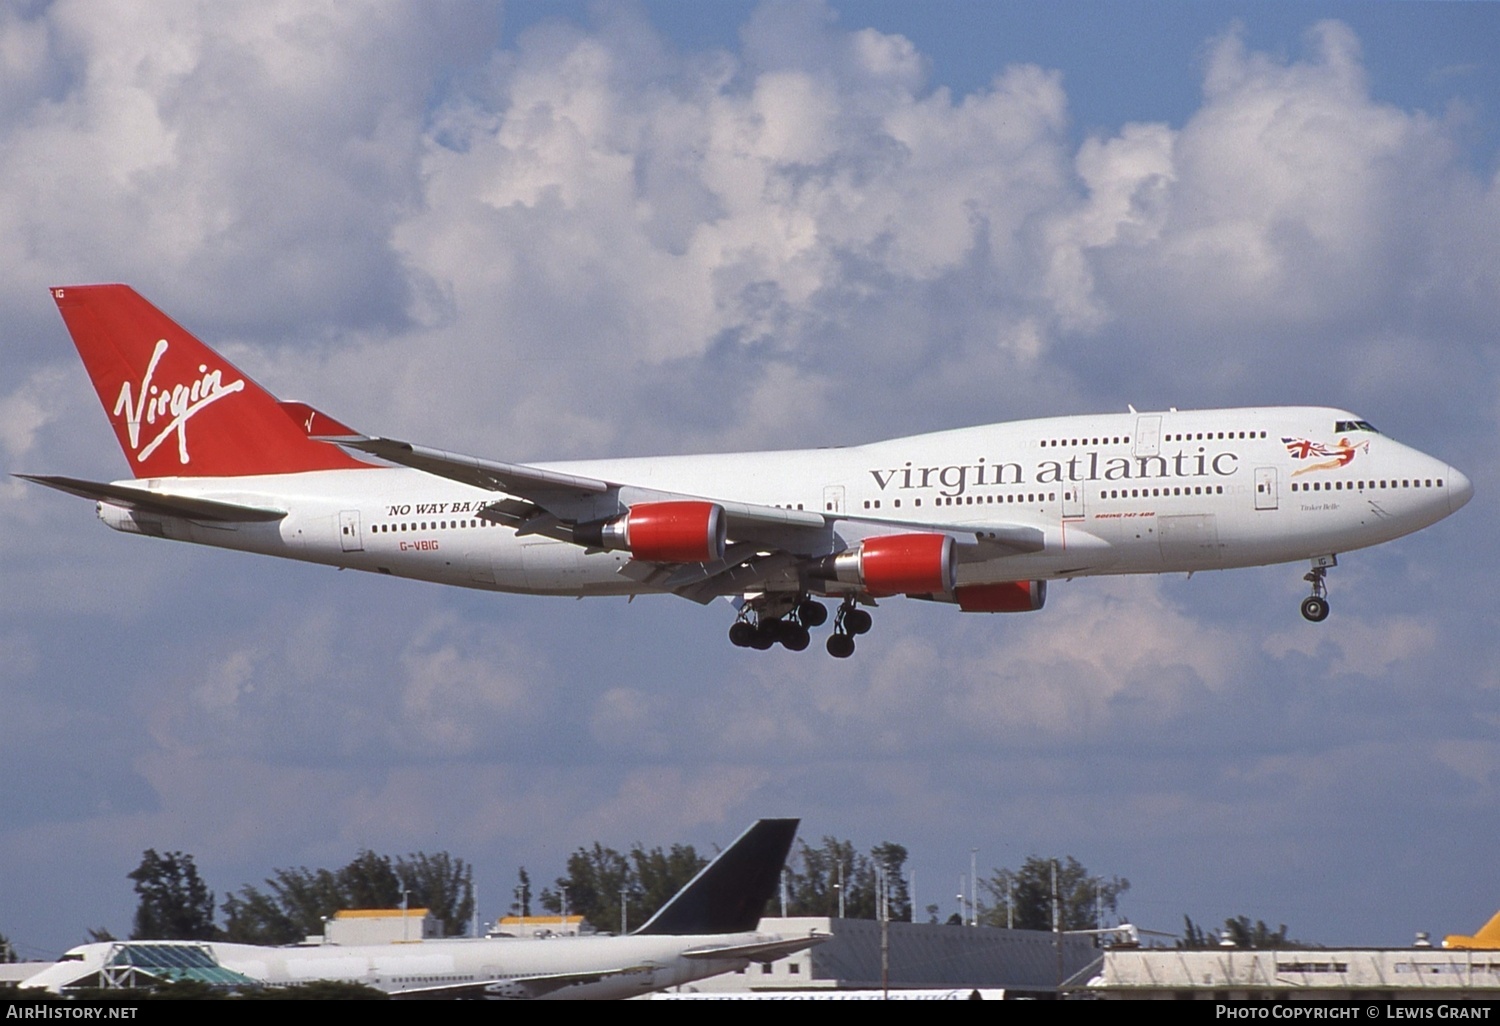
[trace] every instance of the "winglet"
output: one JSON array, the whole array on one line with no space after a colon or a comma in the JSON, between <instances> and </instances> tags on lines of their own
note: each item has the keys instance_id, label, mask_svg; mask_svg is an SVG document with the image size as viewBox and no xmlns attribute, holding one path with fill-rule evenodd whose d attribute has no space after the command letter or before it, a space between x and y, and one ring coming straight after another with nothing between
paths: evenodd
<instances>
[{"instance_id":1,"label":"winglet","mask_svg":"<svg viewBox=\"0 0 1500 1026\"><path fill-rule=\"evenodd\" d=\"M1451 949L1500 949L1500 910L1474 935L1448 935L1443 942L1443 947Z\"/></svg>"},{"instance_id":2,"label":"winglet","mask_svg":"<svg viewBox=\"0 0 1500 1026\"><path fill-rule=\"evenodd\" d=\"M797 819L760 819L702 870L635 933L645 935L695 935L751 932L756 928L767 903L775 895L779 878L799 824Z\"/></svg>"}]
</instances>

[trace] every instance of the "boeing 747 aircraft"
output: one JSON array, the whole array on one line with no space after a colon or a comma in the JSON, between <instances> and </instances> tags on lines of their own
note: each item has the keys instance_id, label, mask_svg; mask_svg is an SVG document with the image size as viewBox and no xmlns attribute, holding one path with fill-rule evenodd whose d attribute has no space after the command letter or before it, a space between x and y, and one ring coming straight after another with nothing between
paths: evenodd
<instances>
[{"instance_id":1,"label":"boeing 747 aircraft","mask_svg":"<svg viewBox=\"0 0 1500 1026\"><path fill-rule=\"evenodd\" d=\"M492 461L357 432L301 403L281 402L125 285L55 287L53 294L135 477L108 484L56 476L21 476L96 501L99 518L117 530L473 588L570 596L673 594L704 603L725 596L739 609L729 637L739 647L805 649L836 601L828 652L849 657L878 598L901 595L955 605L964 612L1020 612L1043 608L1049 580L1099 575L1182 572L1307 561L1310 590L1301 614L1314 623L1328 616L1326 577L1338 554L1402 537L1452 514L1473 495L1470 481L1453 467L1386 437L1354 412L1307 407L1141 412L1050 418L936 432L846 448L525 464Z\"/></svg>"},{"instance_id":2,"label":"boeing 747 aircraft","mask_svg":"<svg viewBox=\"0 0 1500 1026\"><path fill-rule=\"evenodd\" d=\"M756 933L763 909L773 896L798 825L797 819L766 819L751 826L633 934L621 937L594 936L541 939L462 939L351 946L332 944L268 947L219 942L173 941L96 942L71 948L58 963L27 979L21 986L60 993L78 987L147 986L154 982L194 978L229 986L282 986L326 980L360 983L400 997L482 999L578 999L625 998L745 968L750 962L770 962L827 940L827 935L780 936Z\"/></svg>"}]
</instances>

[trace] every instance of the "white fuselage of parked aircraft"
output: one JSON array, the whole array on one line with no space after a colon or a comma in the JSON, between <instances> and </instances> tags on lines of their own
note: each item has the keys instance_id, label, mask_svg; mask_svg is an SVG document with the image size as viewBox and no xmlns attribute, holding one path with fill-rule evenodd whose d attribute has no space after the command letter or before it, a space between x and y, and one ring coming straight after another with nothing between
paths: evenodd
<instances>
[{"instance_id":1,"label":"white fuselage of parked aircraft","mask_svg":"<svg viewBox=\"0 0 1500 1026\"><path fill-rule=\"evenodd\" d=\"M331 944L277 947L203 941L101 942L81 945L69 950L60 962L25 981L24 987L60 992L87 981L133 962L148 971L159 963L214 964L262 986L281 987L324 981L359 984L397 996L496 999L621 999L745 968L749 956L716 955L715 947L762 946L769 961L811 944L810 938L791 943L778 936L749 933L707 938L657 937L582 937L425 940L411 943L349 946ZM184 951L177 959L161 956L175 947Z\"/></svg>"},{"instance_id":2,"label":"white fuselage of parked aircraft","mask_svg":"<svg viewBox=\"0 0 1500 1026\"><path fill-rule=\"evenodd\" d=\"M1322 407L1279 407L1070 416L951 430L844 448L526 464L498 463L359 434L301 404L279 402L124 286L88 286L54 291L137 478L108 486L59 477L33 479L98 500L100 518L119 530L474 588L548 595L676 594L702 602L729 596L742 610L731 636L741 646L806 648L808 630L827 619L818 596L841 600L829 650L847 656L871 620L861 606L895 593L955 604L967 612L1040 609L1048 580L1105 574L1187 572L1309 560L1313 587L1303 615L1318 621L1328 615L1323 576L1339 554L1401 537L1456 512L1473 494L1469 479L1445 462L1385 437L1353 412Z\"/></svg>"},{"instance_id":3,"label":"white fuselage of parked aircraft","mask_svg":"<svg viewBox=\"0 0 1500 1026\"><path fill-rule=\"evenodd\" d=\"M779 935L759 932L761 913L776 890L798 826L796 819L761 819L709 862L636 932L623 936L458 939L364 945L319 944L276 947L219 942L157 940L96 942L71 948L60 961L22 982L22 988L64 993L82 988L143 987L186 978L226 988L279 987L322 981L357 983L398 996L476 999L625 998L743 968L753 961L770 962L827 940L828 934Z\"/></svg>"}]
</instances>

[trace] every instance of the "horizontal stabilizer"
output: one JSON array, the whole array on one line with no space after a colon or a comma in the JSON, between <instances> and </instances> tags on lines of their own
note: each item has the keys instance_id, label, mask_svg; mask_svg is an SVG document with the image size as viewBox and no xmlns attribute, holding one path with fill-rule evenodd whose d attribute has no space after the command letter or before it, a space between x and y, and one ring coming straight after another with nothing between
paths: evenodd
<instances>
[{"instance_id":1,"label":"horizontal stabilizer","mask_svg":"<svg viewBox=\"0 0 1500 1026\"><path fill-rule=\"evenodd\" d=\"M195 520L231 523L280 521L287 515L287 511L191 497L158 493L124 485L108 484L58 476L16 474L15 476L80 497L147 513Z\"/></svg>"},{"instance_id":2,"label":"horizontal stabilizer","mask_svg":"<svg viewBox=\"0 0 1500 1026\"><path fill-rule=\"evenodd\" d=\"M771 962L830 940L830 934L809 934L804 936L718 947L711 946L687 950L682 953L683 957L702 960L745 959L755 962Z\"/></svg>"},{"instance_id":3,"label":"horizontal stabilizer","mask_svg":"<svg viewBox=\"0 0 1500 1026\"><path fill-rule=\"evenodd\" d=\"M753 932L767 903L774 897L782 869L799 825L798 819L761 819L724 850L636 932L645 935L693 935Z\"/></svg>"}]
</instances>

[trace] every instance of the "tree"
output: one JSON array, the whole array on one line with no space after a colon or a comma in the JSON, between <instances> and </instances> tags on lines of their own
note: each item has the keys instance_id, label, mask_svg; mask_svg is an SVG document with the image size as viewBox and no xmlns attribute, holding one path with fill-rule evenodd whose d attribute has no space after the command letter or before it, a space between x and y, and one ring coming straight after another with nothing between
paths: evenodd
<instances>
[{"instance_id":1,"label":"tree","mask_svg":"<svg viewBox=\"0 0 1500 1026\"><path fill-rule=\"evenodd\" d=\"M264 882L265 891L249 884L225 898L222 908L226 919L225 936L240 943L289 944L322 932L324 920L343 909L400 908L404 899L408 908L427 908L442 924L444 936L462 935L473 915L472 867L443 851L432 855L420 852L394 859L365 850L347 865L335 871L302 867L277 869Z\"/></svg>"},{"instance_id":2,"label":"tree","mask_svg":"<svg viewBox=\"0 0 1500 1026\"><path fill-rule=\"evenodd\" d=\"M13 945L5 935L0 934L0 964L8 964L17 962L19 960L15 952Z\"/></svg>"},{"instance_id":3,"label":"tree","mask_svg":"<svg viewBox=\"0 0 1500 1026\"><path fill-rule=\"evenodd\" d=\"M513 891L513 901L510 907L511 914L526 917L531 917L531 902L532 894L530 878L524 866L519 868L518 879L518 884Z\"/></svg>"},{"instance_id":4,"label":"tree","mask_svg":"<svg viewBox=\"0 0 1500 1026\"><path fill-rule=\"evenodd\" d=\"M623 894L627 928L641 925L696 875L707 862L689 845L675 845L668 851L658 847L648 850L636 843L626 855L596 842L591 848L579 848L569 857L566 876L557 878L553 888L543 889L539 903L545 910L560 914L580 915L596 927L605 930L617 929L621 922L621 899Z\"/></svg>"},{"instance_id":5,"label":"tree","mask_svg":"<svg viewBox=\"0 0 1500 1026\"><path fill-rule=\"evenodd\" d=\"M1117 910L1118 896L1129 888L1129 881L1119 877L1105 878L1093 876L1072 856L1059 860L1030 856L1018 871L996 869L991 877L980 882L994 903L981 908L979 920L987 925L1004 927L1011 923L1018 929L1050 930L1054 928L1053 876L1056 869L1058 927L1064 930L1100 929L1103 913L1113 915Z\"/></svg>"},{"instance_id":6,"label":"tree","mask_svg":"<svg viewBox=\"0 0 1500 1026\"><path fill-rule=\"evenodd\" d=\"M873 847L870 852L872 867L878 870L879 877L885 881L887 900L887 916L892 921L913 922L913 912L905 869L905 863L909 854L904 846L891 842L884 842Z\"/></svg>"},{"instance_id":7,"label":"tree","mask_svg":"<svg viewBox=\"0 0 1500 1026\"><path fill-rule=\"evenodd\" d=\"M153 848L143 852L141 864L126 877L133 881L139 900L132 939L210 940L218 935L214 923L214 897L200 878L192 856L179 851L158 854Z\"/></svg>"},{"instance_id":8,"label":"tree","mask_svg":"<svg viewBox=\"0 0 1500 1026\"><path fill-rule=\"evenodd\" d=\"M396 859L394 870L401 887L408 891L410 907L425 907L441 923L445 936L459 936L465 933L474 916L472 868L463 860L442 852L430 855L423 851Z\"/></svg>"},{"instance_id":9,"label":"tree","mask_svg":"<svg viewBox=\"0 0 1500 1026\"><path fill-rule=\"evenodd\" d=\"M878 896L881 879L886 882L889 917L896 921L910 921L912 912L904 867L909 853L904 846L890 842L875 845L868 856L858 853L850 841L825 836L819 849L802 842L795 857L796 868L788 868L788 915L838 916L840 891L843 895L843 913L846 918L873 919L878 917Z\"/></svg>"},{"instance_id":10,"label":"tree","mask_svg":"<svg viewBox=\"0 0 1500 1026\"><path fill-rule=\"evenodd\" d=\"M1177 946L1182 949L1202 949L1222 946L1226 940L1235 947L1265 950L1303 948L1309 945L1287 937L1287 926L1283 924L1273 931L1264 921L1258 920L1252 925L1248 917L1243 915L1226 919L1222 930L1207 932L1185 915L1185 932Z\"/></svg>"},{"instance_id":11,"label":"tree","mask_svg":"<svg viewBox=\"0 0 1500 1026\"><path fill-rule=\"evenodd\" d=\"M632 904L628 908L631 923L641 925L696 876L706 863L691 845L673 844L669 851L657 846L647 851L639 845L633 846L630 854L634 875L635 888L631 893Z\"/></svg>"}]
</instances>

